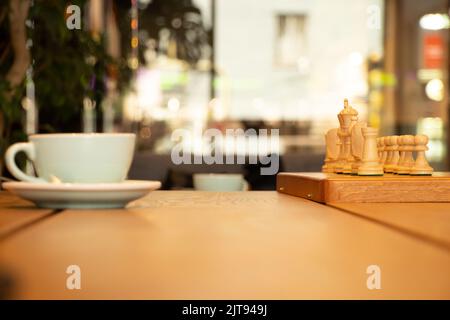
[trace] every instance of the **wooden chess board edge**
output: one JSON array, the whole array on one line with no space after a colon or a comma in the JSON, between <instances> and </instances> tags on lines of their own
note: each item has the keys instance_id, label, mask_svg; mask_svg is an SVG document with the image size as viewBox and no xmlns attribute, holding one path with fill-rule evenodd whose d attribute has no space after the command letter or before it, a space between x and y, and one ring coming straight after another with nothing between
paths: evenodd
<instances>
[{"instance_id":1,"label":"wooden chess board edge","mask_svg":"<svg viewBox=\"0 0 450 320\"><path fill-rule=\"evenodd\" d=\"M277 175L277 190L278 192L311 200L322 203L350 203L401 202L415 203L430 202L450 202L450 176L446 173L435 176L418 177L414 176L408 177L404 176L398 177L372 177L369 179L362 177L346 178L333 175L323 175L316 173L281 173Z\"/></svg>"},{"instance_id":2,"label":"wooden chess board edge","mask_svg":"<svg viewBox=\"0 0 450 320\"><path fill-rule=\"evenodd\" d=\"M276 186L278 192L295 196L300 197L321 203L325 203L325 194L327 193L326 186L326 180L312 176L308 177L303 177L296 174L281 173L277 175Z\"/></svg>"}]
</instances>

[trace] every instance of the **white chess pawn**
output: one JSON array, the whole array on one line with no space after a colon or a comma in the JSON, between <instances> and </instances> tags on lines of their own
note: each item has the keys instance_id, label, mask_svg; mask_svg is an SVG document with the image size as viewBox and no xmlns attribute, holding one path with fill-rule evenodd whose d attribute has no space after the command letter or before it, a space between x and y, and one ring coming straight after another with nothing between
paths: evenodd
<instances>
[{"instance_id":1,"label":"white chess pawn","mask_svg":"<svg viewBox=\"0 0 450 320\"><path fill-rule=\"evenodd\" d=\"M391 152L392 153L390 161L386 172L394 173L396 172L399 160L399 152L398 148L399 148L398 142L399 136L390 136L389 140L390 144Z\"/></svg>"},{"instance_id":2,"label":"white chess pawn","mask_svg":"<svg viewBox=\"0 0 450 320\"><path fill-rule=\"evenodd\" d=\"M404 161L405 154L403 141L404 135L400 135L402 136L398 136L397 142L398 142L399 160L398 160L396 168L393 171L393 173L397 173L399 169L402 165Z\"/></svg>"},{"instance_id":3,"label":"white chess pawn","mask_svg":"<svg viewBox=\"0 0 450 320\"><path fill-rule=\"evenodd\" d=\"M397 168L396 173L399 174L405 175L410 174L411 169L414 165L414 163L413 152L415 148L415 137L411 135L404 135L401 140L402 142L402 149L404 154L402 163L399 163Z\"/></svg>"},{"instance_id":4,"label":"white chess pawn","mask_svg":"<svg viewBox=\"0 0 450 320\"><path fill-rule=\"evenodd\" d=\"M390 165L391 167L392 155L392 151L391 136L386 136L385 138L384 136L385 152L385 160L386 161L382 162L384 170L384 172L389 173L391 172Z\"/></svg>"},{"instance_id":5,"label":"white chess pawn","mask_svg":"<svg viewBox=\"0 0 450 320\"><path fill-rule=\"evenodd\" d=\"M429 165L425 156L425 153L428 149L427 145L429 138L425 135L416 135L414 140L415 142L415 150L417 153L415 162L413 167L411 168L410 173L412 175L431 175L434 169Z\"/></svg>"},{"instance_id":6,"label":"white chess pawn","mask_svg":"<svg viewBox=\"0 0 450 320\"><path fill-rule=\"evenodd\" d=\"M387 158L388 152L386 148L387 148L387 137L386 136L382 137L381 136L380 140L382 147L382 152L383 150L380 160L381 164L385 165L383 164L386 162Z\"/></svg>"},{"instance_id":7,"label":"white chess pawn","mask_svg":"<svg viewBox=\"0 0 450 320\"><path fill-rule=\"evenodd\" d=\"M383 137L379 137L377 138L378 152L378 156L381 162L382 156L383 158L384 148L384 144Z\"/></svg>"},{"instance_id":8,"label":"white chess pawn","mask_svg":"<svg viewBox=\"0 0 450 320\"><path fill-rule=\"evenodd\" d=\"M358 175L384 175L383 167L380 163L378 155L377 150L376 138L378 133L378 129L370 127L365 128L361 128L364 136L364 146L362 159L362 163L358 169Z\"/></svg>"}]
</instances>

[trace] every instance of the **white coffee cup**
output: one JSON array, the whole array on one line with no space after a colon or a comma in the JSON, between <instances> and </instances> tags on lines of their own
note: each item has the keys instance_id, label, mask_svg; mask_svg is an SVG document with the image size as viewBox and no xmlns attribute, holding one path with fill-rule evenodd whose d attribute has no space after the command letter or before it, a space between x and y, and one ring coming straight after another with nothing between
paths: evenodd
<instances>
[{"instance_id":1,"label":"white coffee cup","mask_svg":"<svg viewBox=\"0 0 450 320\"><path fill-rule=\"evenodd\" d=\"M194 189L201 191L244 191L248 190L248 184L245 180L242 174L218 174L212 173L210 174L194 174L193 179Z\"/></svg>"},{"instance_id":2,"label":"white coffee cup","mask_svg":"<svg viewBox=\"0 0 450 320\"><path fill-rule=\"evenodd\" d=\"M73 133L63 134L37 134L29 136L29 142L23 143L17 143L10 146L5 155L6 165L12 175L21 181L34 182L95 183L104 183L121 182L125 180L133 158L135 141L135 134L127 133ZM15 161L15 157L18 152L24 152L33 163L38 177L30 176L19 169Z\"/></svg>"}]
</instances>

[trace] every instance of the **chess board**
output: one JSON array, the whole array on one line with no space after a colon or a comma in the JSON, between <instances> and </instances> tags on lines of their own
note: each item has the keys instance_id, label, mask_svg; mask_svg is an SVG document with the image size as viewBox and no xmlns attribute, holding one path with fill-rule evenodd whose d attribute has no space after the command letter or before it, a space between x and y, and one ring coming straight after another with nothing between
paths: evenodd
<instances>
[{"instance_id":1,"label":"chess board","mask_svg":"<svg viewBox=\"0 0 450 320\"><path fill-rule=\"evenodd\" d=\"M344 202L348 203L369 202L450 202L450 172L436 172L429 176L413 176L407 175L385 174L382 176L363 176L347 175L331 173L318 173L279 173L277 176L277 191L283 193L308 199L322 203L333 203Z\"/></svg>"}]
</instances>

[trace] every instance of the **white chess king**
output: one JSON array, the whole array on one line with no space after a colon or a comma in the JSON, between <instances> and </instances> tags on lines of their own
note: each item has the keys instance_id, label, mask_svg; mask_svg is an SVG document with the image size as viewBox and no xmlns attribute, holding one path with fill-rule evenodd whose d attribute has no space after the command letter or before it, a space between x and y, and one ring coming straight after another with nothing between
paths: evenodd
<instances>
[{"instance_id":1,"label":"white chess king","mask_svg":"<svg viewBox=\"0 0 450 320\"><path fill-rule=\"evenodd\" d=\"M364 175L383 175L383 169L379 170L380 166L378 155L377 141L376 140L377 130L373 128L368 128L366 122L358 122L358 112L350 106L346 98L344 101L344 107L337 116L339 121L339 128L332 129L327 132L325 136L326 146L326 154L325 163L322 168L322 172L333 173L353 174Z\"/></svg>"}]
</instances>

